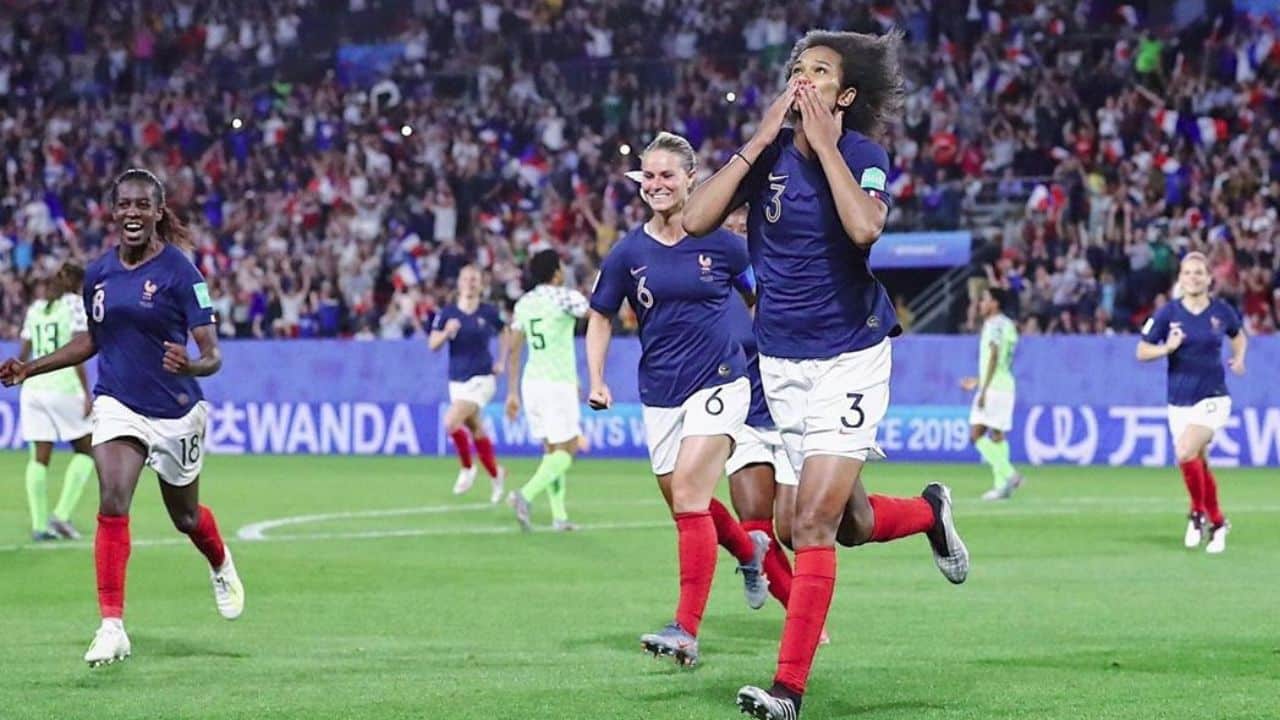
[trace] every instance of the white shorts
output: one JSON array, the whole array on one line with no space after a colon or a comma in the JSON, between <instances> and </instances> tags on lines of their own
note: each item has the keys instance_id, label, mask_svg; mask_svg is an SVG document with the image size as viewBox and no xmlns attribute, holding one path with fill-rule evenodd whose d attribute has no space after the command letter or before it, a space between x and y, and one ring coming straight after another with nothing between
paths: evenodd
<instances>
[{"instance_id":1,"label":"white shorts","mask_svg":"<svg viewBox=\"0 0 1280 720\"><path fill-rule=\"evenodd\" d=\"M883 458L884 454L876 442L877 429L888 410L891 364L891 348L889 339L874 346L827 359L813 360L792 360L760 355L760 369L767 402L793 467L800 469L805 458L815 455L829 455L864 460L872 457Z\"/></svg>"},{"instance_id":2,"label":"white shorts","mask_svg":"<svg viewBox=\"0 0 1280 720\"><path fill-rule=\"evenodd\" d=\"M1168 424L1175 443L1189 425L1196 425L1208 428L1216 433L1225 426L1230 417L1232 402L1230 396L1220 396L1203 399L1191 406L1168 405Z\"/></svg>"},{"instance_id":3,"label":"white shorts","mask_svg":"<svg viewBox=\"0 0 1280 720\"><path fill-rule=\"evenodd\" d=\"M780 433L775 429L759 429L744 424L736 438L736 445L733 453L726 463L726 474L730 476L749 465L758 464L766 464L773 466L776 483L791 486L798 486L798 477L782 444Z\"/></svg>"},{"instance_id":4,"label":"white shorts","mask_svg":"<svg viewBox=\"0 0 1280 720\"><path fill-rule=\"evenodd\" d=\"M532 380L525 380L521 389L522 401L531 437L552 444L560 444L581 436L578 386L572 383Z\"/></svg>"},{"instance_id":5,"label":"white shorts","mask_svg":"<svg viewBox=\"0 0 1280 720\"><path fill-rule=\"evenodd\" d=\"M199 402L182 418L153 418L144 416L131 410L115 399L107 396L97 396L94 401L94 425L92 442L95 446L116 438L131 437L140 440L147 449L146 465L152 468L166 484L177 487L187 486L197 479L202 470L204 453L204 438L209 405L204 401Z\"/></svg>"},{"instance_id":6,"label":"white shorts","mask_svg":"<svg viewBox=\"0 0 1280 720\"><path fill-rule=\"evenodd\" d=\"M976 392L973 398L969 418L969 425L981 425L991 429L1006 432L1010 431L1013 426L1012 422L1015 399L1014 392L987 388L984 408L979 408L977 404L978 396Z\"/></svg>"},{"instance_id":7,"label":"white shorts","mask_svg":"<svg viewBox=\"0 0 1280 720\"><path fill-rule=\"evenodd\" d=\"M23 388L20 394L20 427L22 439L27 442L70 442L89 435L92 431L91 419L84 416L84 394L69 394L45 390L31 390Z\"/></svg>"},{"instance_id":8,"label":"white shorts","mask_svg":"<svg viewBox=\"0 0 1280 720\"><path fill-rule=\"evenodd\" d=\"M496 381L494 375L476 375L464 381L460 382L449 381L448 390L450 402L465 401L470 402L481 408L485 407L491 400L496 390Z\"/></svg>"},{"instance_id":9,"label":"white shorts","mask_svg":"<svg viewBox=\"0 0 1280 720\"><path fill-rule=\"evenodd\" d=\"M681 441L686 437L725 435L735 439L745 422L750 406L750 382L744 377L727 384L703 389L690 396L680 407L643 407L643 418L652 468L655 475L663 475L674 471Z\"/></svg>"}]
</instances>

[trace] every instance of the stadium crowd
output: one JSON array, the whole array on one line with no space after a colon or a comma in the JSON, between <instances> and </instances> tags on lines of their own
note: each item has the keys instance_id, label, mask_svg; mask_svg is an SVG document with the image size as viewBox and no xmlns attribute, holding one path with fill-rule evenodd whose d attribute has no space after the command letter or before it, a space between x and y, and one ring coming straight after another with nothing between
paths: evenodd
<instances>
[{"instance_id":1,"label":"stadium crowd","mask_svg":"<svg viewBox=\"0 0 1280 720\"><path fill-rule=\"evenodd\" d=\"M980 239L968 288L974 299L987 284L1011 289L1025 332L1131 332L1164 300L1180 254L1194 248L1210 255L1217 292L1242 309L1251 333L1273 332L1280 310L1280 273L1275 250L1280 199L1280 55L1273 18L1234 14L1230 4L1174 31L1160 3L1072 2L1005 0L802 1L522 0L355 0L66 2L31 0L22 14L0 21L0 138L5 150L0 192L0 337L14 338L36 285L67 258L85 260L113 242L104 189L125 167L144 165L160 175L193 232L195 261L207 277L226 337L392 337L420 336L464 265L474 262L487 273L493 299L507 304L521 292L523 260L544 247L561 251L571 283L586 290L600 257L645 211L624 173L635 168L635 150L663 128L688 136L710 171L728 159L780 85L780 65L794 39L808 27L906 32L907 111L888 136L895 206L889 229L970 228ZM973 327L973 308L959 325Z\"/></svg>"}]
</instances>

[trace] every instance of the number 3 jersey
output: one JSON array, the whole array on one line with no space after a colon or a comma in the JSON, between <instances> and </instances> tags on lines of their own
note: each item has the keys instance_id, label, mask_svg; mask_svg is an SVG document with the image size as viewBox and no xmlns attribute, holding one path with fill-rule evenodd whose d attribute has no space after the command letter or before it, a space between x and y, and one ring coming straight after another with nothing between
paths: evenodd
<instances>
[{"instance_id":1,"label":"number 3 jersey","mask_svg":"<svg viewBox=\"0 0 1280 720\"><path fill-rule=\"evenodd\" d=\"M93 394L112 397L136 413L153 418L182 418L204 397L195 377L170 373L163 369L164 341L186 345L189 330L216 322L211 300L203 277L182 251L167 243L159 254L134 269L124 268L115 249L109 250L87 267L84 285L84 299L89 317L88 327L97 348L99 375Z\"/></svg>"},{"instance_id":2,"label":"number 3 jersey","mask_svg":"<svg viewBox=\"0 0 1280 720\"><path fill-rule=\"evenodd\" d=\"M702 237L687 236L674 246L663 245L641 226L626 234L603 261L590 302L593 310L609 316L616 315L625 297L637 313L642 353L639 370L639 392L642 404L652 407L677 407L699 390L732 382L745 376L745 358L727 315L735 287L750 291L755 287L744 239L722 228Z\"/></svg>"},{"instance_id":3,"label":"number 3 jersey","mask_svg":"<svg viewBox=\"0 0 1280 720\"><path fill-rule=\"evenodd\" d=\"M83 303L80 297L73 293L68 293L55 300L38 300L28 309L20 337L31 344L31 360L45 356L66 345L74 334L88 330ZM70 367L26 379L23 383L23 389L77 395L82 393L82 386L74 368Z\"/></svg>"}]
</instances>

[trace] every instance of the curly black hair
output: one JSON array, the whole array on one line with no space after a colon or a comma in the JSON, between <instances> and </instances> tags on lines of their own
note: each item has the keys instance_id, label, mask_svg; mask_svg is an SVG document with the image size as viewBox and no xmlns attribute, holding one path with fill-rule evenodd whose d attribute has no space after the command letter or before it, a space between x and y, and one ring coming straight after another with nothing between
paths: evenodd
<instances>
[{"instance_id":1,"label":"curly black hair","mask_svg":"<svg viewBox=\"0 0 1280 720\"><path fill-rule=\"evenodd\" d=\"M897 29L883 35L817 30L810 31L795 44L785 66L786 76L789 77L801 54L812 47L827 47L841 55L841 91L851 87L857 91L853 105L843 114L843 127L870 136L879 135L890 121L901 113L905 100L904 79L900 64L900 50L904 35Z\"/></svg>"}]
</instances>

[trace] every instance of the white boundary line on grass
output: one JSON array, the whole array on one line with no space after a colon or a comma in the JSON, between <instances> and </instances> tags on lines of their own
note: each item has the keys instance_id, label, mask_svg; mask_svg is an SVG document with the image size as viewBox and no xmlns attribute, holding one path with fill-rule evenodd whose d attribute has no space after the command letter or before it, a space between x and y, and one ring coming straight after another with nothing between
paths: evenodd
<instances>
[{"instance_id":1,"label":"white boundary line on grass","mask_svg":"<svg viewBox=\"0 0 1280 720\"><path fill-rule=\"evenodd\" d=\"M432 515L489 510L498 507L485 503L471 503L302 515L271 519L246 525L237 531L236 540L242 542L291 542L342 540L363 540L410 537L519 534L520 530L514 524L447 527L428 527L382 530L277 534L266 534L271 530L310 523L350 519ZM959 517L1014 517L1098 514L1127 515L1177 514L1183 506L1179 501L1148 497L1084 497L1053 499L1030 499L1013 504L961 500ZM668 528L673 524L669 519L610 523L587 523L579 525L580 531L646 530ZM73 541L0 545L0 552L91 549L93 541ZM134 547L185 545L190 542L186 537L178 536L163 538L142 538L131 541ZM652 506L661 504L657 499L646 501L577 503L578 506ZM1280 513L1280 505L1232 506L1236 513ZM1128 505L1099 510L1099 505ZM550 528L538 528L535 532L551 532Z\"/></svg>"}]
</instances>

